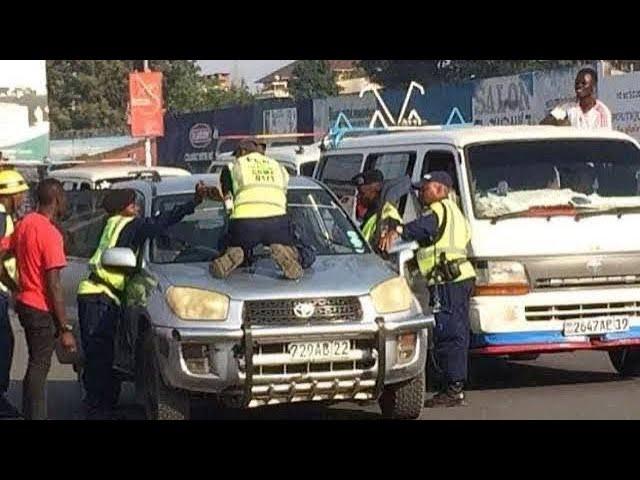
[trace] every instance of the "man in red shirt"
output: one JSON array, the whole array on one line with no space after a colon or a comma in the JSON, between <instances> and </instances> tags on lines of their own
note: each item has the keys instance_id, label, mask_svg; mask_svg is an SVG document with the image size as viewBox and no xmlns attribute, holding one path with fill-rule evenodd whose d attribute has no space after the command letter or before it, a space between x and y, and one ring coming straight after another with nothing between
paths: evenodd
<instances>
[{"instance_id":1,"label":"man in red shirt","mask_svg":"<svg viewBox=\"0 0 640 480\"><path fill-rule=\"evenodd\" d=\"M60 182L54 179L47 179L39 183L37 190L38 207L36 211L25 216L19 223L11 239L9 249L0 254L0 261L12 252L16 257L19 286L12 285L15 289L16 310L21 324L24 328L29 355L28 367L23 383L23 412L26 419L47 419L45 387L55 343L55 338L59 335L62 347L71 352L76 350L75 340L65 314L60 272L66 265L63 237L52 221L64 214L66 207L66 201L64 191Z\"/></svg>"}]
</instances>

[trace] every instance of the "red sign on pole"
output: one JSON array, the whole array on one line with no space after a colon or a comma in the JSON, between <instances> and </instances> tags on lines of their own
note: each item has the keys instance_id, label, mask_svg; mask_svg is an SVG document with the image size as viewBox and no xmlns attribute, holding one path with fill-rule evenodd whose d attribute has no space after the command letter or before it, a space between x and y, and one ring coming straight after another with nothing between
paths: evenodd
<instances>
[{"instance_id":1,"label":"red sign on pole","mask_svg":"<svg viewBox=\"0 0 640 480\"><path fill-rule=\"evenodd\" d=\"M162 82L162 72L144 71L146 72L134 72L130 74L129 79L130 103L130 113L131 135L134 137L159 137L164 136Z\"/></svg>"}]
</instances>

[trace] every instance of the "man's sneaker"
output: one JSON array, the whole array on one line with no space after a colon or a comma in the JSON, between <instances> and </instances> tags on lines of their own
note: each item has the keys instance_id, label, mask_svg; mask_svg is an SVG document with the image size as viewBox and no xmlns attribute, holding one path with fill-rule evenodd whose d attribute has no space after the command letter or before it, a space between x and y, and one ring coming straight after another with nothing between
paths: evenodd
<instances>
[{"instance_id":1,"label":"man's sneaker","mask_svg":"<svg viewBox=\"0 0 640 480\"><path fill-rule=\"evenodd\" d=\"M21 413L2 395L0 395L0 419L22 418Z\"/></svg>"},{"instance_id":2,"label":"man's sneaker","mask_svg":"<svg viewBox=\"0 0 640 480\"><path fill-rule=\"evenodd\" d=\"M302 277L303 271L299 261L299 256L297 248L280 244L270 244L272 258L281 268L284 274L287 279L296 280Z\"/></svg>"},{"instance_id":3,"label":"man's sneaker","mask_svg":"<svg viewBox=\"0 0 640 480\"><path fill-rule=\"evenodd\" d=\"M243 263L244 259L244 253L241 247L229 247L223 255L213 261L210 266L210 271L216 278L225 278Z\"/></svg>"},{"instance_id":4,"label":"man's sneaker","mask_svg":"<svg viewBox=\"0 0 640 480\"><path fill-rule=\"evenodd\" d=\"M438 393L424 403L426 408L456 407L465 406L467 405L465 397L464 391L454 392L449 389L448 391Z\"/></svg>"}]
</instances>

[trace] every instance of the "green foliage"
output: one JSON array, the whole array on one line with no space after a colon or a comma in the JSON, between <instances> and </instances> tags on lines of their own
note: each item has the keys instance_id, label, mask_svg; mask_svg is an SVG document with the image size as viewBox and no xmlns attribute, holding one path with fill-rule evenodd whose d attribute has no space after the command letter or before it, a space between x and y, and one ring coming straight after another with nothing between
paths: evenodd
<instances>
[{"instance_id":1,"label":"green foliage","mask_svg":"<svg viewBox=\"0 0 640 480\"><path fill-rule=\"evenodd\" d=\"M313 98L322 98L339 94L339 88L336 83L335 76L326 60L302 60L297 63L292 73L292 78L289 84L289 90L291 95L297 100Z\"/></svg>"}]
</instances>

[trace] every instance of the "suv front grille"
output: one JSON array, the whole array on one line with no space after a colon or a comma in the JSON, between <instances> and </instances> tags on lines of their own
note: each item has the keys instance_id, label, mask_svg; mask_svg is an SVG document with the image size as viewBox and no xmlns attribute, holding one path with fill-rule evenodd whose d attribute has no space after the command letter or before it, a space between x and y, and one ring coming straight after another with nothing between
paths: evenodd
<instances>
[{"instance_id":1,"label":"suv front grille","mask_svg":"<svg viewBox=\"0 0 640 480\"><path fill-rule=\"evenodd\" d=\"M362 309L358 297L332 297L327 298L293 299L248 301L244 303L243 318L252 325L262 325L266 326L300 324L309 322L318 323L359 322L362 318ZM309 310L309 305L313 305L313 314L305 318L296 313L296 307L300 304L304 304Z\"/></svg>"}]
</instances>

